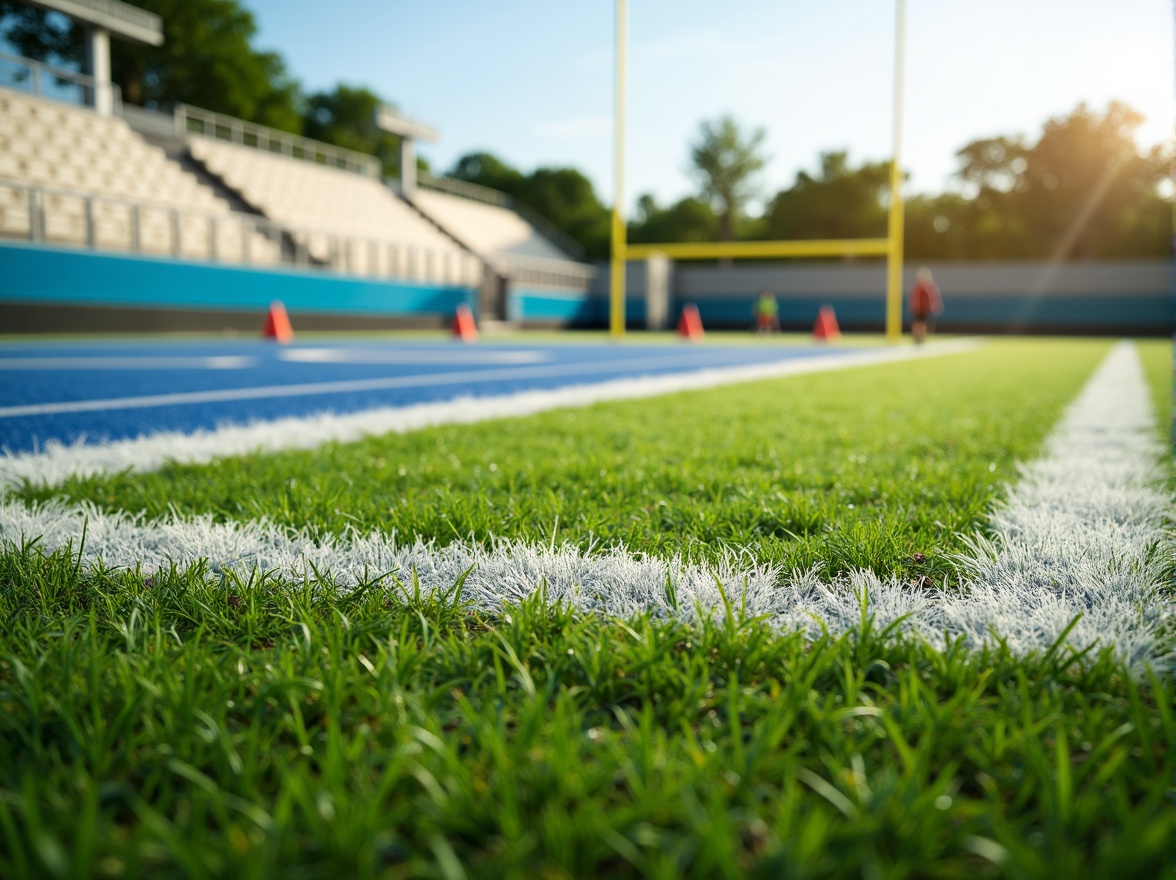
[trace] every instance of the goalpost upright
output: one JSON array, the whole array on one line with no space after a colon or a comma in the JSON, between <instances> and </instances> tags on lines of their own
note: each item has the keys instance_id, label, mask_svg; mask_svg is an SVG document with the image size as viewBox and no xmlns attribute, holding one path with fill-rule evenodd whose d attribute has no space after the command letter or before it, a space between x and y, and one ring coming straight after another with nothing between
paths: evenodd
<instances>
[{"instance_id":1,"label":"goalpost upright","mask_svg":"<svg viewBox=\"0 0 1176 880\"><path fill-rule=\"evenodd\" d=\"M610 334L615 338L623 337L625 330L625 277L627 262L627 237L623 210L624 176L625 86L627 47L627 0L615 0L616 24L614 131L614 192L611 229L610 292Z\"/></svg>"},{"instance_id":2,"label":"goalpost upright","mask_svg":"<svg viewBox=\"0 0 1176 880\"><path fill-rule=\"evenodd\" d=\"M625 271L628 258L647 258L656 254L680 260L694 259L855 256L885 256L887 260L886 307L886 335L891 342L901 338L904 209L901 190L902 176L900 161L902 115L905 0L896 0L896 25L892 156L891 161L887 238L647 244L628 245L623 210L624 185L625 78L627 47L627 0L616 0L616 22L614 154L614 201L612 213L610 274L610 335L619 340L625 333Z\"/></svg>"}]
</instances>

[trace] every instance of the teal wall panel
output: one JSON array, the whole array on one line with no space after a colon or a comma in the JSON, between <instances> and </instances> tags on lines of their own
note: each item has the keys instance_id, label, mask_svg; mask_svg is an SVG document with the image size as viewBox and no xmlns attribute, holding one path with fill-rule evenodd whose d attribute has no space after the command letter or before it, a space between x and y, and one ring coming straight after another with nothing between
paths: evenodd
<instances>
[{"instance_id":1,"label":"teal wall panel","mask_svg":"<svg viewBox=\"0 0 1176 880\"><path fill-rule=\"evenodd\" d=\"M173 309L264 310L272 300L281 300L290 312L335 314L408 315L427 313L451 314L459 303L475 304L475 293L472 288L379 280L337 275L323 272L252 268L32 245L0 243L0 302Z\"/></svg>"}]
</instances>

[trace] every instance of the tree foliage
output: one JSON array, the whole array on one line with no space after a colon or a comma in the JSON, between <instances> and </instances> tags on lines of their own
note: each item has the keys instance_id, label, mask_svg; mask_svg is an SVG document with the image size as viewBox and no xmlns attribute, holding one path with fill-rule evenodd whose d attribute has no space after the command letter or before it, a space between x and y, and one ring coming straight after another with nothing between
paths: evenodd
<instances>
[{"instance_id":1,"label":"tree foliage","mask_svg":"<svg viewBox=\"0 0 1176 880\"><path fill-rule=\"evenodd\" d=\"M760 153L765 134L762 128L745 135L732 117L726 116L717 120L701 122L699 138L691 147L691 166L700 184L702 198L710 204L719 218L719 240L729 241L734 238L736 218L744 212L746 205L758 192L756 176L768 160Z\"/></svg>"},{"instance_id":2,"label":"tree foliage","mask_svg":"<svg viewBox=\"0 0 1176 880\"><path fill-rule=\"evenodd\" d=\"M814 176L803 170L797 173L793 186L778 193L770 204L765 214L767 237L778 240L883 237L886 233L889 162L868 162L855 168L850 165L847 151L823 152L819 160L820 168Z\"/></svg>"},{"instance_id":3,"label":"tree foliage","mask_svg":"<svg viewBox=\"0 0 1176 880\"><path fill-rule=\"evenodd\" d=\"M81 63L84 53L84 31L63 15L28 5L20 0L0 0L0 35L22 56L47 63L66 66L75 66Z\"/></svg>"},{"instance_id":4,"label":"tree foliage","mask_svg":"<svg viewBox=\"0 0 1176 880\"><path fill-rule=\"evenodd\" d=\"M303 133L308 137L378 157L386 176L397 177L400 172L400 137L384 131L375 124L376 111L381 105L392 106L372 90L363 86L350 86L340 83L330 90L311 94L306 99L303 111ZM417 168L428 170L428 163L418 155Z\"/></svg>"},{"instance_id":5,"label":"tree foliage","mask_svg":"<svg viewBox=\"0 0 1176 880\"><path fill-rule=\"evenodd\" d=\"M112 71L127 103L149 106L185 103L292 132L301 131L301 93L278 53L257 50L252 44L258 30L253 15L234 0L137 0L137 5L162 16L165 42L157 47L112 40Z\"/></svg>"},{"instance_id":6,"label":"tree foliage","mask_svg":"<svg viewBox=\"0 0 1176 880\"><path fill-rule=\"evenodd\" d=\"M686 197L666 208L659 207L651 194L644 194L638 200L636 214L629 226L629 239L636 243L679 242L698 242L715 241L718 231L718 218L711 206L705 201L696 197Z\"/></svg>"},{"instance_id":7,"label":"tree foliage","mask_svg":"<svg viewBox=\"0 0 1176 880\"><path fill-rule=\"evenodd\" d=\"M446 176L492 188L504 193L537 212L580 243L588 258L602 258L608 254L610 229L609 210L601 202L590 180L577 169L542 167L527 175L488 152L474 152L461 157Z\"/></svg>"},{"instance_id":8,"label":"tree foliage","mask_svg":"<svg viewBox=\"0 0 1176 880\"><path fill-rule=\"evenodd\" d=\"M164 37L162 46L148 46L117 39L111 41L112 78L121 90L124 102L148 107L184 103L292 132L301 131L301 97L297 83L290 77L280 54L258 50L251 44L258 31L253 16L235 0L137 0L135 5L162 16ZM84 30L63 16L8 0L0 0L0 35L25 57L69 67L80 66L84 55Z\"/></svg>"},{"instance_id":9,"label":"tree foliage","mask_svg":"<svg viewBox=\"0 0 1176 880\"><path fill-rule=\"evenodd\" d=\"M915 199L907 206L907 253L918 258L1018 259L1085 259L1165 255L1169 251L1171 231L1171 209L1159 186L1167 177L1171 158L1160 146L1141 153L1134 136L1144 118L1123 103L1111 102L1101 114L1082 104L1068 115L1048 119L1036 143L1015 136L975 139L958 151L960 193Z\"/></svg>"},{"instance_id":10,"label":"tree foliage","mask_svg":"<svg viewBox=\"0 0 1176 880\"><path fill-rule=\"evenodd\" d=\"M1171 208L1160 187L1167 180L1172 156L1160 146L1141 152L1134 138L1143 117L1122 103L1112 102L1100 113L1081 103L1072 113L1047 120L1038 139L1001 135L975 139L957 151L956 187L944 193L917 195L906 202L905 251L913 259L1096 259L1168 255L1172 231ZM886 235L889 187L889 162L851 163L845 150L821 153L816 172L800 171L791 186L771 198L762 220L738 219L731 225L738 238L775 240L878 237ZM659 207L652 196L643 196L630 229L634 242L722 240L722 201L714 196L715 186L704 176L699 199L685 199L668 208ZM704 124L710 142L754 142L741 136L732 125Z\"/></svg>"}]
</instances>

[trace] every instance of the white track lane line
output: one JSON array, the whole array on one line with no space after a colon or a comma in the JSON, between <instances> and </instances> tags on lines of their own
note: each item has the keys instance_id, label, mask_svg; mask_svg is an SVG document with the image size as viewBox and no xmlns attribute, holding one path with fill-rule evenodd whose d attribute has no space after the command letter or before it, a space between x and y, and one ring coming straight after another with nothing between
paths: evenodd
<instances>
[{"instance_id":1,"label":"white track lane line","mask_svg":"<svg viewBox=\"0 0 1176 880\"><path fill-rule=\"evenodd\" d=\"M532 364L549 362L554 358L550 352L538 351L506 351L490 349L472 350L417 350L409 348L393 350L382 350L339 348L293 348L280 350L278 360L294 363L323 364L411 365L443 364L458 365L481 364Z\"/></svg>"},{"instance_id":2,"label":"white track lane line","mask_svg":"<svg viewBox=\"0 0 1176 880\"><path fill-rule=\"evenodd\" d=\"M559 408L584 406L611 400L640 398L754 380L852 368L893 361L939 356L971 351L983 343L976 340L962 340L925 346L866 350L839 356L804 358L745 367L700 370L636 379L612 379L550 389L480 397L464 396L441 402L382 408L347 414L322 413L242 425L225 425L216 429L191 433L161 432L136 438L100 444L47 442L41 452L0 454L0 491L23 480L54 485L70 477L111 471L157 469L169 461L200 463L231 455L287 449L311 449L329 442L350 442L371 435L406 432L433 425L467 423L532 414Z\"/></svg>"},{"instance_id":3,"label":"white track lane line","mask_svg":"<svg viewBox=\"0 0 1176 880\"><path fill-rule=\"evenodd\" d=\"M1079 614L1084 616L1066 638L1072 647L1110 646L1139 672L1164 649L1156 637L1172 616L1160 577L1171 542L1164 530L1171 500L1160 487L1163 479L1150 404L1133 348L1116 347L1048 440L1044 457L1025 469L1023 479L993 516L997 542L977 542L978 553L968 561L974 578L958 588L923 590L864 571L824 584L814 572L787 574L735 552L714 567L631 554L622 549L588 552L572 546L554 547L502 542L486 547L461 542L398 544L393 535L352 533L340 539L315 540L305 533L267 522L215 523L208 517L156 521L56 503L31 508L12 500L0 502L0 542L16 546L33 539L46 551L68 546L81 551L84 563L137 569L147 573L207 561L215 577L231 569L246 576L259 569L296 582L322 571L344 588L390 572L404 584L416 575L422 590L449 590L467 570L463 596L492 611L544 588L548 601L570 603L579 609L623 616L640 610L683 619L723 613L724 596L749 615L767 614L782 630L841 633L858 629L863 596L879 628L895 622L937 644L962 635L972 647L1004 639L1015 654L1048 649ZM387 578L385 588L396 591L395 580Z\"/></svg>"},{"instance_id":4,"label":"white track lane line","mask_svg":"<svg viewBox=\"0 0 1176 880\"><path fill-rule=\"evenodd\" d=\"M667 356L641 357L607 361L447 371L429 374L306 383L300 383L114 398L54 402L0 407L0 418L5 418L162 407L166 406L219 403L417 388L475 384L523 379L572 378L587 378L615 372L674 368L699 369L699 353L679 353ZM714 370L766 369L765 375L776 375L775 370L798 360L851 360L864 354L869 362L899 359L911 349L881 349L842 356L817 356L750 366L730 366L719 364L708 367Z\"/></svg>"},{"instance_id":5,"label":"white track lane line","mask_svg":"<svg viewBox=\"0 0 1176 880\"><path fill-rule=\"evenodd\" d=\"M253 356L224 355L220 356L81 356L0 358L0 371L61 370L102 370L212 369L216 370L252 368L258 365L259 359Z\"/></svg>"}]
</instances>

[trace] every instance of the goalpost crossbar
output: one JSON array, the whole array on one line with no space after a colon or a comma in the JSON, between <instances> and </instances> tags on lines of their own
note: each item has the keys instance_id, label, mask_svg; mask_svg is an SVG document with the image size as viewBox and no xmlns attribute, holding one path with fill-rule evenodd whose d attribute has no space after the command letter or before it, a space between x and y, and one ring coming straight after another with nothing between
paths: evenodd
<instances>
[{"instance_id":1,"label":"goalpost crossbar","mask_svg":"<svg viewBox=\"0 0 1176 880\"><path fill-rule=\"evenodd\" d=\"M677 260L699 260L733 258L788 258L866 256L887 256L892 245L888 238L868 239L795 240L642 244L626 244L626 255L633 259L644 259L657 255Z\"/></svg>"}]
</instances>

